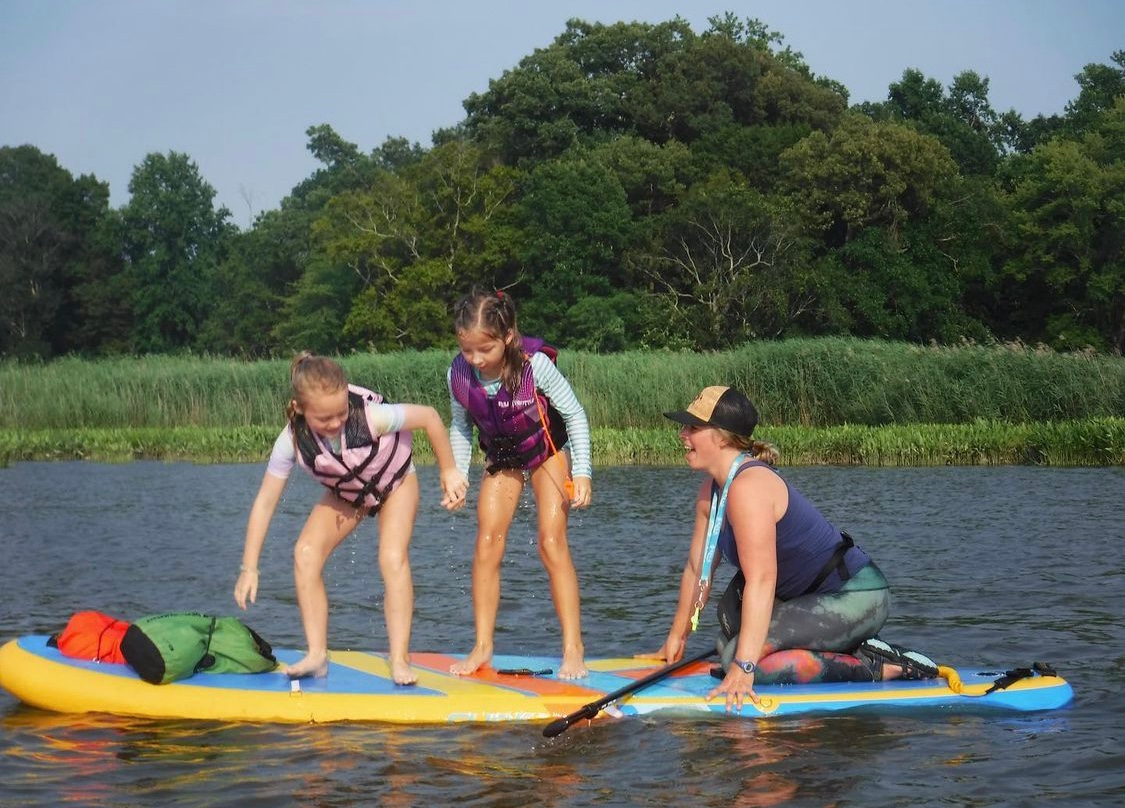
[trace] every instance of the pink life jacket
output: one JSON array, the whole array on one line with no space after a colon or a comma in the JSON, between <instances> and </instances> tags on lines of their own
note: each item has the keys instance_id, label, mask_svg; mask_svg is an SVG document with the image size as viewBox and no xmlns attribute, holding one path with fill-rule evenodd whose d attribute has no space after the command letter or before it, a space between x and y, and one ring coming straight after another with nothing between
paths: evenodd
<instances>
[{"instance_id":1,"label":"pink life jacket","mask_svg":"<svg viewBox=\"0 0 1125 808\"><path fill-rule=\"evenodd\" d=\"M297 416L292 426L297 450L297 462L319 482L330 489L341 499L357 506L368 508L372 514L378 511L392 491L399 485L410 469L412 460L412 436L410 431L398 431L377 436L370 422L369 406L384 402L381 394L350 384L348 390L348 416L341 433L341 447L338 454L310 429L302 416Z\"/></svg>"},{"instance_id":2,"label":"pink life jacket","mask_svg":"<svg viewBox=\"0 0 1125 808\"><path fill-rule=\"evenodd\" d=\"M514 398L502 384L495 396L489 396L471 367L461 354L455 355L451 368L451 390L458 403L467 410L478 431L480 445L488 462L487 471L493 473L501 469L535 469L552 454L540 413L540 407L549 424L554 445L561 448L568 441L563 417L535 385L530 360L531 353L542 352L554 361L557 354L554 348L537 337L522 336L522 344L525 358L519 388Z\"/></svg>"}]
</instances>

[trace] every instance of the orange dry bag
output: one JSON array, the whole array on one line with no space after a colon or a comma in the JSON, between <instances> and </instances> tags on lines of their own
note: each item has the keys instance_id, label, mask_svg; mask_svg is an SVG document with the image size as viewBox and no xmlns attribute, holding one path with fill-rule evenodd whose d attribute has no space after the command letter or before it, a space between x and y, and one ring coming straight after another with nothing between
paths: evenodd
<instances>
[{"instance_id":1,"label":"orange dry bag","mask_svg":"<svg viewBox=\"0 0 1125 808\"><path fill-rule=\"evenodd\" d=\"M64 656L93 661L123 664L125 659L120 650L121 643L130 623L96 611L83 611L73 614L63 631L51 638L52 642Z\"/></svg>"}]
</instances>

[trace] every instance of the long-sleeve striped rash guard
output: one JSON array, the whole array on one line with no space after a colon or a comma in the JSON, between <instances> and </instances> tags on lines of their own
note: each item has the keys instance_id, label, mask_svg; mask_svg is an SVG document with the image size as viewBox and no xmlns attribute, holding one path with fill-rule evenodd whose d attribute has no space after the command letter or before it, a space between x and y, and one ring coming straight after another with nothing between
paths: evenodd
<instances>
[{"instance_id":1,"label":"long-sleeve striped rash guard","mask_svg":"<svg viewBox=\"0 0 1125 808\"><path fill-rule=\"evenodd\" d=\"M571 452L572 476L592 478L592 471L589 422L584 409L575 394L572 387L550 358L541 352L531 354L530 365L535 386L549 398L552 405L564 419L568 435L566 447ZM457 401L452 393L451 371L447 376L451 402L451 419L450 440L458 469L467 476L471 463L473 448L473 422L468 410ZM482 381L477 371L472 370L490 397L500 391L501 379ZM565 447L559 446L561 452Z\"/></svg>"}]
</instances>

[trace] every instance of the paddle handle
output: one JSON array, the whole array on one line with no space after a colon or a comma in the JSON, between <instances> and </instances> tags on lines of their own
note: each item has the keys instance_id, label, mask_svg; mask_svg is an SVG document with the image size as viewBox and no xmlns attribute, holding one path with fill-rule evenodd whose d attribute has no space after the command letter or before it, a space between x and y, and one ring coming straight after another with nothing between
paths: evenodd
<instances>
[{"instance_id":1,"label":"paddle handle","mask_svg":"<svg viewBox=\"0 0 1125 808\"><path fill-rule=\"evenodd\" d=\"M544 728L543 733L544 737L555 737L563 732L577 721L585 719L593 719L605 706L660 680L683 668L714 655L718 651L711 649L689 658L679 660L660 669L625 687L613 692L594 702L589 703L573 713L553 721Z\"/></svg>"}]
</instances>

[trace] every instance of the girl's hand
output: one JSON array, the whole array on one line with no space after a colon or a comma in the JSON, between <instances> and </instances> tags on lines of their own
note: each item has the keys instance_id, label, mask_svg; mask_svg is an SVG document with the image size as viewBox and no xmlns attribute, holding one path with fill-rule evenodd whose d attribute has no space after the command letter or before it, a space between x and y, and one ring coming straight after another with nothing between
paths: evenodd
<instances>
[{"instance_id":1,"label":"girl's hand","mask_svg":"<svg viewBox=\"0 0 1125 808\"><path fill-rule=\"evenodd\" d=\"M575 508L585 508L590 505L592 497L592 483L590 477L574 477L573 484L574 491L571 500L571 506Z\"/></svg>"},{"instance_id":2,"label":"girl's hand","mask_svg":"<svg viewBox=\"0 0 1125 808\"><path fill-rule=\"evenodd\" d=\"M451 511L463 507L465 503L468 489L468 482L465 476L456 468L441 471L440 479L443 492L442 506Z\"/></svg>"},{"instance_id":3,"label":"girl's hand","mask_svg":"<svg viewBox=\"0 0 1125 808\"><path fill-rule=\"evenodd\" d=\"M753 704L760 704L760 699L753 690L754 674L745 673L738 665L731 664L723 681L708 694L705 699L709 700L720 694L725 695L727 712L736 711L741 713L747 696Z\"/></svg>"},{"instance_id":4,"label":"girl's hand","mask_svg":"<svg viewBox=\"0 0 1125 808\"><path fill-rule=\"evenodd\" d=\"M241 609L246 610L247 598L252 603L256 603L256 597L259 580L259 575L258 570L243 568L240 572L234 592L234 599Z\"/></svg>"}]
</instances>

